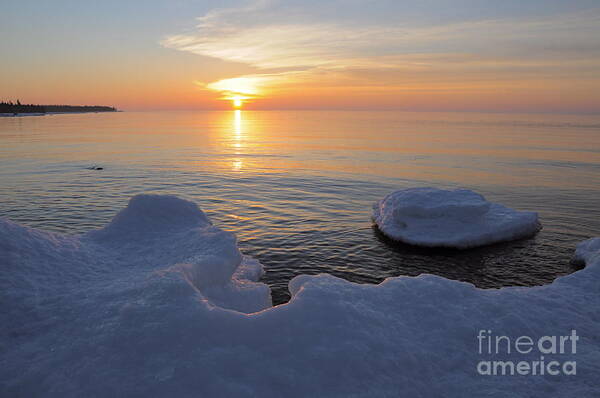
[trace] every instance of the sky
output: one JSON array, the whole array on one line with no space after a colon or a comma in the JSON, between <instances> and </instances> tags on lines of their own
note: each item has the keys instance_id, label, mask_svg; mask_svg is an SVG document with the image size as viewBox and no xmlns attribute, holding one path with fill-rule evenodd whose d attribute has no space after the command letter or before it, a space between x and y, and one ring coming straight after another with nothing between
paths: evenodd
<instances>
[{"instance_id":1,"label":"sky","mask_svg":"<svg viewBox=\"0 0 600 398\"><path fill-rule=\"evenodd\" d=\"M306 0L168 0L83 2L70 0L40 1L23 0L3 3L0 15L0 100L20 100L25 103L109 105L128 110L181 109L231 109L235 104L246 109L325 109L378 110L600 113L600 3L596 0L507 0L503 1L465 0L336 0L328 1Z\"/></svg>"}]
</instances>

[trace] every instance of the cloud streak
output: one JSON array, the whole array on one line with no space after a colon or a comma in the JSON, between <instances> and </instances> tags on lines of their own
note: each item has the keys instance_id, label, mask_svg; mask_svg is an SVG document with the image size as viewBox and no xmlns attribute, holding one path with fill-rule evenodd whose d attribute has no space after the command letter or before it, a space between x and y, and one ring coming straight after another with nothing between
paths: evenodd
<instances>
[{"instance_id":1,"label":"cloud streak","mask_svg":"<svg viewBox=\"0 0 600 398\"><path fill-rule=\"evenodd\" d=\"M298 14L285 7L285 2L259 1L237 8L214 10L198 18L199 24L193 32L166 36L160 43L165 47L251 66L257 70L257 74L238 76L207 84L206 88L223 93L235 92L255 97L266 91L313 84L334 86L338 85L375 86L387 85L401 87L414 80L431 78L437 81L519 79L527 78L533 71L539 76L560 76L563 72L592 74L594 69L600 67L600 9L594 9L557 15L522 18L473 19L436 23L399 19L377 23L371 18L354 14L347 17L342 13L333 20L307 20L306 13ZM397 2L387 11L401 15L403 6ZM313 7L312 15L318 15L319 3L307 3Z\"/></svg>"}]
</instances>

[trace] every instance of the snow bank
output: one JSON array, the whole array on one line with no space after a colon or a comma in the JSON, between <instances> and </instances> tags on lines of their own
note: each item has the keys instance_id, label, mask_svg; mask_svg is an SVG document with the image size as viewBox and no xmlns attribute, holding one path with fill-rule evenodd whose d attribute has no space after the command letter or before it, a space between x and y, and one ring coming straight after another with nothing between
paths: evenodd
<instances>
[{"instance_id":1,"label":"snow bank","mask_svg":"<svg viewBox=\"0 0 600 398\"><path fill-rule=\"evenodd\" d=\"M540 229L537 212L516 211L499 204L489 202L481 195L467 189L445 190L433 188L412 188L393 192L373 206L373 220L384 234L392 239L419 246L440 247L468 248L521 238L533 235Z\"/></svg>"},{"instance_id":2,"label":"snow bank","mask_svg":"<svg viewBox=\"0 0 600 398\"><path fill-rule=\"evenodd\" d=\"M378 285L359 285L328 275L295 277L290 283L291 303L254 312L269 305L269 290L257 281L261 271L260 263L240 255L233 236L213 226L195 205L175 197L139 196L104 229L75 237L41 232L0 219L0 396L80 397L85 396L267 397L346 396L464 397L476 394L501 397L509 390L512 396L591 396L597 392L597 375L600 369L599 312L600 249L596 240L583 243L576 251L587 268L542 287L481 290L469 284L429 275L390 278ZM478 362L499 357L479 354L477 337L482 329L508 336L568 335L575 329L579 337L576 353L545 355L545 360L576 361L576 375L485 376L477 373ZM516 360L539 360L539 353L507 357Z\"/></svg>"}]
</instances>

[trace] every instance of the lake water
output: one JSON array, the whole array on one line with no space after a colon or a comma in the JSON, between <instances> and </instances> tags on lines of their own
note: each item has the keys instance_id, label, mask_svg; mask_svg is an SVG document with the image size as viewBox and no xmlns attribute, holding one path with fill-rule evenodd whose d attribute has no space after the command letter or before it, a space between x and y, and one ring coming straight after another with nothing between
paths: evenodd
<instances>
[{"instance_id":1,"label":"lake water","mask_svg":"<svg viewBox=\"0 0 600 398\"><path fill-rule=\"evenodd\" d=\"M237 234L243 252L258 258L267 270L263 280L272 287L275 304L288 300L287 283L294 275L326 272L355 282L376 283L391 276L431 273L489 288L511 285L535 285L549 283L558 276L575 271L569 260L578 241L600 234L600 116L445 113L274 111L242 111L210 112L136 112L58 115L35 117L0 118L0 215L27 226L66 233L79 233L104 226L132 195L145 192L174 194L195 201L217 226ZM464 187L478 191L490 199L518 209L538 211L544 229L533 238L465 251L420 249L387 241L371 226L371 204L393 190L415 186ZM104 170L87 169L96 164Z\"/></svg>"}]
</instances>

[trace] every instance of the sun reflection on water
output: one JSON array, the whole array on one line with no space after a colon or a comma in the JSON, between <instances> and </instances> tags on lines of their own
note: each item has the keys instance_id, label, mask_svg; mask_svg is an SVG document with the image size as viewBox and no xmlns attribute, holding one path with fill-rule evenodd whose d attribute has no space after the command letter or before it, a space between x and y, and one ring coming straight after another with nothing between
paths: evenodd
<instances>
[{"instance_id":1,"label":"sun reflection on water","mask_svg":"<svg viewBox=\"0 0 600 398\"><path fill-rule=\"evenodd\" d=\"M237 150L236 151L236 155L240 155L239 149L241 149L242 145L241 141L242 139L242 111L238 109L234 111L234 146ZM234 171L238 171L242 170L243 162L241 158L235 158L232 162L232 168Z\"/></svg>"},{"instance_id":2,"label":"sun reflection on water","mask_svg":"<svg viewBox=\"0 0 600 398\"><path fill-rule=\"evenodd\" d=\"M234 111L234 131L236 139L238 141L238 145L242 134L242 111L238 109Z\"/></svg>"}]
</instances>

